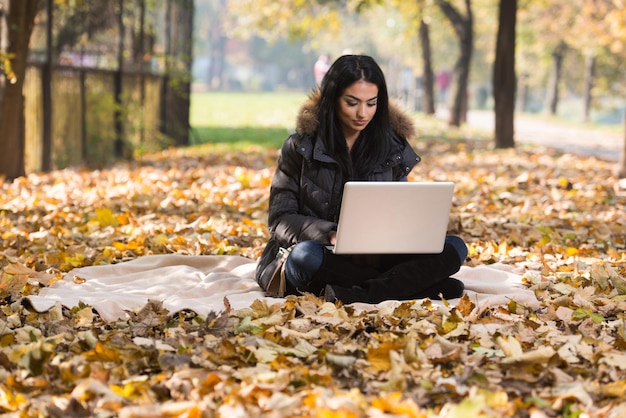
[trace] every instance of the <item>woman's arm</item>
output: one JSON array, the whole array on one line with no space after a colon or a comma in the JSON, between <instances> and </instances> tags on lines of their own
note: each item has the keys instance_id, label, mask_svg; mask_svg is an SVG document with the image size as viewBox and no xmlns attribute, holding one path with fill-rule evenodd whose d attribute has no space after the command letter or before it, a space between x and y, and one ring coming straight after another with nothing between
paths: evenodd
<instances>
[{"instance_id":1,"label":"woman's arm","mask_svg":"<svg viewBox=\"0 0 626 418\"><path fill-rule=\"evenodd\" d=\"M289 245L306 240L314 240L324 244L330 244L330 232L336 229L336 224L313 216L306 216L301 213L301 207L306 202L301 202L301 173L304 157L297 150L297 136L293 135L283 143L276 171L272 181L270 192L269 213L268 222L272 236L284 245Z\"/></svg>"}]
</instances>

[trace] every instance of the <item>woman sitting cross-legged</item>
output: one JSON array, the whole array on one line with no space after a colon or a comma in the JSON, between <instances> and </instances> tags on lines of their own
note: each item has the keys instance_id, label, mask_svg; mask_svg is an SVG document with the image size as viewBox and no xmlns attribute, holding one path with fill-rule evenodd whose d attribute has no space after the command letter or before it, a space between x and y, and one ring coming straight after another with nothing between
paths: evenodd
<instances>
[{"instance_id":1,"label":"woman sitting cross-legged","mask_svg":"<svg viewBox=\"0 0 626 418\"><path fill-rule=\"evenodd\" d=\"M271 267L279 252L290 249L284 265L287 294L311 292L330 301L378 303L384 300L406 300L428 297L432 299L460 297L465 289L462 282L450 277L459 270L468 254L465 242L459 236L447 236L443 251L438 254L414 254L336 255L326 247L334 244L344 184L349 181L407 181L407 175L421 159L406 141L415 134L412 119L389 101L386 83L382 70L371 57L363 55L346 55L337 59L329 69L319 89L314 92L299 112L296 131L284 143L270 190L269 224L271 237L258 263L256 277L262 288L267 289L273 271Z\"/></svg>"}]
</instances>

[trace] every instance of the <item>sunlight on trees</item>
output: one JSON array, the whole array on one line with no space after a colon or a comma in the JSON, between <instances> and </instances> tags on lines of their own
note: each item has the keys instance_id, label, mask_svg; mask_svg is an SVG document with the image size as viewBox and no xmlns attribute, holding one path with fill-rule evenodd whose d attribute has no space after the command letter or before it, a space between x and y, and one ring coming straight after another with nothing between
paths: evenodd
<instances>
[{"instance_id":1,"label":"sunlight on trees","mask_svg":"<svg viewBox=\"0 0 626 418\"><path fill-rule=\"evenodd\" d=\"M450 125L463 123L465 109L494 109L492 76L495 53L498 2L494 0L421 0L413 2L386 0L251 1L195 0L207 19L196 21L203 37L203 52L210 55L212 73L207 84L207 88L309 88L313 83L306 85L310 57L322 53L337 57L345 51L370 54L380 61L388 77L391 92L410 109L417 109L431 113L449 107ZM624 10L611 1L578 0L574 1L520 1L518 14L516 65L516 111L536 113L543 110L565 119L615 123L623 119L626 81L622 75L625 52ZM111 14L111 1L92 5L86 1L60 0L53 3L59 8L58 20L65 23L55 45L55 58L63 57L63 46L88 48L115 39L113 32L100 29ZM254 66L260 59L266 68L277 62L283 63L279 79L267 83L259 82L243 85L229 73L235 66ZM163 61L163 51L138 51L139 27L133 23L134 42L130 54L139 66L158 65ZM443 70L456 71L457 78L446 98L432 79ZM241 51L234 65L225 58L225 51L238 41L255 52ZM127 6L135 16L127 21L138 22L139 2L125 1ZM18 74L5 52L2 59L4 70L14 75ZM420 28L428 30L429 55L420 37ZM87 39L73 22L89 25L91 32ZM289 65L300 71L288 84L282 80L289 77ZM267 41L275 48L272 52L260 53L264 46ZM467 23L471 13L473 24L458 32L465 18ZM142 42L154 42L156 34L151 35ZM20 78L16 77L6 77L9 85ZM283 58L288 52L295 52L289 59ZM550 74L550 66L561 71ZM146 28L155 26L148 20Z\"/></svg>"}]
</instances>

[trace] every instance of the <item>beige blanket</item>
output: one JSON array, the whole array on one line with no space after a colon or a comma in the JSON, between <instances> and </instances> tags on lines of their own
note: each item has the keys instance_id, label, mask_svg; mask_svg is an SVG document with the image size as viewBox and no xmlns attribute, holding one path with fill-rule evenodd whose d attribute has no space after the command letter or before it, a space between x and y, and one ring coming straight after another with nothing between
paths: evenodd
<instances>
[{"instance_id":1,"label":"beige blanket","mask_svg":"<svg viewBox=\"0 0 626 418\"><path fill-rule=\"evenodd\" d=\"M64 278L41 290L39 294L28 298L35 309L40 312L46 311L58 303L68 307L75 307L81 302L94 308L105 321L112 321L127 318L127 311L134 311L144 306L148 300L160 301L172 314L185 309L189 309L203 315L224 310L224 298L228 299L233 310L248 307L255 299L265 299L271 304L279 302L283 299L266 298L254 279L255 261L239 256L189 256L173 254L146 256L118 264L78 268L67 273ZM522 276L513 270L511 266L495 264L490 266L464 267L454 276L464 282L469 296L478 306L507 304L511 300L534 307L539 305L534 293L523 286L521 280ZM355 304L359 309L387 307L399 303L396 301L387 301L377 305Z\"/></svg>"}]
</instances>

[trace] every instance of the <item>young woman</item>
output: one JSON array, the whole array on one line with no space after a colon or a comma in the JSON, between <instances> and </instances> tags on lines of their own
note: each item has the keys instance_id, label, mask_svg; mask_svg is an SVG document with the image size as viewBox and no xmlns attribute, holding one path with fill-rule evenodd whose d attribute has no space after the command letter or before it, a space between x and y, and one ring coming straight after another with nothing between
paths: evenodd
<instances>
[{"instance_id":1,"label":"young woman","mask_svg":"<svg viewBox=\"0 0 626 418\"><path fill-rule=\"evenodd\" d=\"M272 275L274 261L287 247L291 249L284 265L287 294L310 292L331 301L376 303L389 299L407 300L428 297L432 299L460 297L464 289L463 282L449 277L459 270L467 255L467 248L463 240L456 236L448 236L442 254L393 254L341 256L334 254L325 247L334 244L344 183L348 181L406 181L408 174L421 159L406 141L415 134L412 120L398 108L389 103L386 83L382 70L371 57L362 55L346 55L337 59L329 69L319 89L314 91L299 112L296 131L284 143L270 190L269 223L271 237L259 261L256 273L257 281L265 290Z\"/></svg>"}]
</instances>

